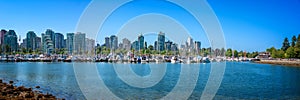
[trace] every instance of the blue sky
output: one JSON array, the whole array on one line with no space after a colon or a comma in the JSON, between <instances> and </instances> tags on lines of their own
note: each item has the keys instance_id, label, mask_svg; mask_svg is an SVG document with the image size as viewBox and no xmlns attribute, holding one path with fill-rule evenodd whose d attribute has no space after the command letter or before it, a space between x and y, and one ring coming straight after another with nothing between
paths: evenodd
<instances>
[{"instance_id":1,"label":"blue sky","mask_svg":"<svg viewBox=\"0 0 300 100\"><path fill-rule=\"evenodd\" d=\"M227 47L240 50L253 51L263 51L267 48L274 46L277 48L281 47L283 39L286 37L290 38L294 35L300 34L300 0L208 0L208 2L217 15L224 32ZM27 32L33 30L39 35L49 28L64 34L70 32L74 32L77 23L82 13L91 1L89 0L0 0L0 29L13 29L20 35L24 38ZM185 23L180 23L184 25L190 24L194 25L192 19L185 16L183 18L179 13L178 16L174 15L175 19L182 20L185 18L191 19ZM202 41L204 47L208 47L209 45L203 34L199 37L195 37L196 40ZM185 12L181 9L174 9L174 12ZM113 33L108 33L102 36L107 36ZM125 15L132 10L122 13ZM145 1L145 4L154 2ZM194 36L198 34L190 34ZM139 5L140 7L146 5Z\"/></svg>"}]
</instances>

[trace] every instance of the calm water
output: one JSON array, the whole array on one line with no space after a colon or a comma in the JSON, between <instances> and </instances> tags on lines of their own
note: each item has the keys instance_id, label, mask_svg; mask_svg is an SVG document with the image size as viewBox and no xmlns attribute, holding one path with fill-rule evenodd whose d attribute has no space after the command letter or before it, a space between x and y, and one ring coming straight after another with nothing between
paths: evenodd
<instances>
[{"instance_id":1,"label":"calm water","mask_svg":"<svg viewBox=\"0 0 300 100\"><path fill-rule=\"evenodd\" d=\"M231 62L227 62L224 76L221 85L214 98L215 99L296 99L300 100L300 68L269 65L265 64ZM73 67L73 63L36 63L25 62L23 63L0 63L0 78L6 81L10 80L14 80L16 85L22 85L29 87L42 86L37 90L47 93L51 93L60 97L70 99L84 99L84 97L80 90L75 77ZM113 64L107 63L96 63L98 69L99 74L102 78L106 86L117 96L124 99L135 99L139 98L156 99L166 96L175 87L181 72L181 64L166 64L166 72L160 83L148 88L139 88L128 85L119 78L113 68ZM200 98L209 77L211 66L210 64L204 64L196 65L196 64L192 67L199 67L199 74L196 87L189 98L194 99ZM137 74L141 76L145 76L151 73L151 71L148 64L125 64L130 65L131 69ZM94 65L95 63L74 63L74 64L83 66L82 68Z\"/></svg>"}]
</instances>

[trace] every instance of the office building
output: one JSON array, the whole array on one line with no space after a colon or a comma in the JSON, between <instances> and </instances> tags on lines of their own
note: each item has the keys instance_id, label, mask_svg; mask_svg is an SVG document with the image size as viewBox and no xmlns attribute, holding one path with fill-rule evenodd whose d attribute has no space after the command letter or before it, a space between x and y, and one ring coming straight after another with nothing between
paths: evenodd
<instances>
[{"instance_id":1,"label":"office building","mask_svg":"<svg viewBox=\"0 0 300 100\"><path fill-rule=\"evenodd\" d=\"M55 49L62 49L63 47L64 39L64 35L60 33L55 33L55 34L54 38L55 36L54 41L55 39L54 43L55 45Z\"/></svg>"},{"instance_id":2,"label":"office building","mask_svg":"<svg viewBox=\"0 0 300 100\"><path fill-rule=\"evenodd\" d=\"M86 34L85 33L77 32L74 37L74 53L77 54L83 54L86 50L86 42L85 44L86 40L85 41L86 37Z\"/></svg>"},{"instance_id":3,"label":"office building","mask_svg":"<svg viewBox=\"0 0 300 100\"><path fill-rule=\"evenodd\" d=\"M46 54L50 54L54 53L54 45L52 39L51 41L51 36L46 34L42 33L42 42L43 52Z\"/></svg>"},{"instance_id":4,"label":"office building","mask_svg":"<svg viewBox=\"0 0 300 100\"><path fill-rule=\"evenodd\" d=\"M26 44L26 48L27 50L31 50L35 51L37 48L37 40L36 42L37 37L36 33L32 32L34 31L29 31L26 36L26 42L25 40Z\"/></svg>"},{"instance_id":5,"label":"office building","mask_svg":"<svg viewBox=\"0 0 300 100\"><path fill-rule=\"evenodd\" d=\"M74 33L67 33L66 46L66 48L68 52L68 54L72 54L73 53L74 43Z\"/></svg>"},{"instance_id":6,"label":"office building","mask_svg":"<svg viewBox=\"0 0 300 100\"><path fill-rule=\"evenodd\" d=\"M128 50L130 50L131 46L131 41L126 38L125 38L121 41L123 41L123 49Z\"/></svg>"},{"instance_id":7,"label":"office building","mask_svg":"<svg viewBox=\"0 0 300 100\"><path fill-rule=\"evenodd\" d=\"M105 37L105 44L106 48L110 48L110 38L109 37Z\"/></svg>"},{"instance_id":8,"label":"office building","mask_svg":"<svg viewBox=\"0 0 300 100\"><path fill-rule=\"evenodd\" d=\"M113 51L114 50L118 49L118 40L117 36L113 35L110 37L110 47Z\"/></svg>"},{"instance_id":9,"label":"office building","mask_svg":"<svg viewBox=\"0 0 300 100\"><path fill-rule=\"evenodd\" d=\"M157 47L158 49L156 50L160 51L164 51L165 49L165 34L161 32L158 34Z\"/></svg>"},{"instance_id":10,"label":"office building","mask_svg":"<svg viewBox=\"0 0 300 100\"><path fill-rule=\"evenodd\" d=\"M3 41L4 46L9 46L9 51L5 51L8 52L17 52L18 50L18 45L19 47L18 42L18 38L14 30L9 30L4 36L4 43Z\"/></svg>"},{"instance_id":11,"label":"office building","mask_svg":"<svg viewBox=\"0 0 300 100\"><path fill-rule=\"evenodd\" d=\"M0 45L3 44L4 40L4 35L8 32L6 30L2 29L0 32Z\"/></svg>"},{"instance_id":12,"label":"office building","mask_svg":"<svg viewBox=\"0 0 300 100\"><path fill-rule=\"evenodd\" d=\"M144 36L142 34L138 36L138 40L139 44L138 47L139 45L139 50L145 49L144 48Z\"/></svg>"}]
</instances>

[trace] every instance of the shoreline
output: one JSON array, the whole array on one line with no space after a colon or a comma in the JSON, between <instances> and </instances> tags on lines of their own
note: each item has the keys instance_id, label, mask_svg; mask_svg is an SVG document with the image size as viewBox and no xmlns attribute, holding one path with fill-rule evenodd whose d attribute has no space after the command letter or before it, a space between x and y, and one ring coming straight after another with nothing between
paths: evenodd
<instances>
[{"instance_id":1,"label":"shoreline","mask_svg":"<svg viewBox=\"0 0 300 100\"><path fill-rule=\"evenodd\" d=\"M63 100L65 99L58 98L55 96L51 94L44 94L40 92L35 90L32 88L27 88L23 86L17 86L13 85L14 83L14 81L9 81L8 83L4 82L1 78L0 81L0 88L1 90L0 99L28 99L32 100L30 99L38 100L42 99L53 100ZM40 88L40 86L36 86L35 88Z\"/></svg>"},{"instance_id":2,"label":"shoreline","mask_svg":"<svg viewBox=\"0 0 300 100\"><path fill-rule=\"evenodd\" d=\"M283 59L285 60L265 60L255 61L255 63L266 64L277 65L281 65L289 67L300 67L300 61L294 60L289 60Z\"/></svg>"}]
</instances>

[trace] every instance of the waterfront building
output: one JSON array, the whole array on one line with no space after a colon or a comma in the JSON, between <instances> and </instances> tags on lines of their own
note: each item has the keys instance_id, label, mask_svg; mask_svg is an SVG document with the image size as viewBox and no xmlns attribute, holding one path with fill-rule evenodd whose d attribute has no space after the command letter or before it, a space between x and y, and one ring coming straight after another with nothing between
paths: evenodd
<instances>
[{"instance_id":1,"label":"waterfront building","mask_svg":"<svg viewBox=\"0 0 300 100\"><path fill-rule=\"evenodd\" d=\"M139 51L140 50L144 49L144 36L142 34L138 36L139 47Z\"/></svg>"},{"instance_id":2,"label":"waterfront building","mask_svg":"<svg viewBox=\"0 0 300 100\"><path fill-rule=\"evenodd\" d=\"M29 50L33 50L33 51L37 49L37 40L36 42L37 37L36 33L32 32L34 31L29 31L26 36L26 42L25 40L26 44L26 49Z\"/></svg>"},{"instance_id":3,"label":"waterfront building","mask_svg":"<svg viewBox=\"0 0 300 100\"><path fill-rule=\"evenodd\" d=\"M62 48L66 48L66 43L67 39L64 39L62 44Z\"/></svg>"},{"instance_id":4,"label":"waterfront building","mask_svg":"<svg viewBox=\"0 0 300 100\"><path fill-rule=\"evenodd\" d=\"M171 45L171 51L178 51L178 45L174 43Z\"/></svg>"},{"instance_id":5,"label":"waterfront building","mask_svg":"<svg viewBox=\"0 0 300 100\"><path fill-rule=\"evenodd\" d=\"M35 38L36 46L35 50L39 50L37 49L41 50L42 46L42 44L41 37L37 37Z\"/></svg>"},{"instance_id":6,"label":"waterfront building","mask_svg":"<svg viewBox=\"0 0 300 100\"><path fill-rule=\"evenodd\" d=\"M122 40L123 44L123 49L128 50L130 50L131 46L131 41L126 38L125 38Z\"/></svg>"},{"instance_id":7,"label":"waterfront building","mask_svg":"<svg viewBox=\"0 0 300 100\"><path fill-rule=\"evenodd\" d=\"M201 49L201 42L199 41L195 41L195 48L197 52L198 50L198 53Z\"/></svg>"},{"instance_id":8,"label":"waterfront building","mask_svg":"<svg viewBox=\"0 0 300 100\"><path fill-rule=\"evenodd\" d=\"M55 32L53 30L49 29L47 29L45 33L47 33L44 35L48 35L50 38L50 40L54 43L52 43L55 48Z\"/></svg>"},{"instance_id":9,"label":"waterfront building","mask_svg":"<svg viewBox=\"0 0 300 100\"><path fill-rule=\"evenodd\" d=\"M190 49L194 49L194 42L192 38L190 37L188 37L187 42L187 47Z\"/></svg>"},{"instance_id":10,"label":"waterfront building","mask_svg":"<svg viewBox=\"0 0 300 100\"><path fill-rule=\"evenodd\" d=\"M54 51L54 45L50 35L49 35L42 33L42 45L44 54L52 54Z\"/></svg>"},{"instance_id":11,"label":"waterfront building","mask_svg":"<svg viewBox=\"0 0 300 100\"><path fill-rule=\"evenodd\" d=\"M20 44L20 48L27 48L27 39L26 38L21 41L24 41Z\"/></svg>"},{"instance_id":12,"label":"waterfront building","mask_svg":"<svg viewBox=\"0 0 300 100\"><path fill-rule=\"evenodd\" d=\"M18 49L18 45L19 47L18 42L18 38L14 30L9 30L4 36L4 43L3 41L4 46L9 46L9 49L11 50L7 51L5 52L10 52L8 51L12 52L16 52Z\"/></svg>"},{"instance_id":13,"label":"waterfront building","mask_svg":"<svg viewBox=\"0 0 300 100\"><path fill-rule=\"evenodd\" d=\"M74 33L67 33L66 46L66 48L68 52L68 54L72 54L73 53L74 43Z\"/></svg>"},{"instance_id":14,"label":"waterfront building","mask_svg":"<svg viewBox=\"0 0 300 100\"><path fill-rule=\"evenodd\" d=\"M137 50L135 51L139 50L139 42L138 41L134 41L131 46L132 46L132 49Z\"/></svg>"},{"instance_id":15,"label":"waterfront building","mask_svg":"<svg viewBox=\"0 0 300 100\"><path fill-rule=\"evenodd\" d=\"M172 42L168 40L169 41L165 42L165 47L167 51L171 51L171 47L173 43Z\"/></svg>"},{"instance_id":16,"label":"waterfront building","mask_svg":"<svg viewBox=\"0 0 300 100\"><path fill-rule=\"evenodd\" d=\"M157 41L155 41L154 44L154 50L158 50Z\"/></svg>"},{"instance_id":17,"label":"waterfront building","mask_svg":"<svg viewBox=\"0 0 300 100\"><path fill-rule=\"evenodd\" d=\"M160 32L158 35L157 45L157 49L158 51L162 51L165 50L165 33Z\"/></svg>"},{"instance_id":18,"label":"waterfront building","mask_svg":"<svg viewBox=\"0 0 300 100\"><path fill-rule=\"evenodd\" d=\"M86 39L86 52L89 54L94 54L95 48L95 40L87 38Z\"/></svg>"},{"instance_id":19,"label":"waterfront building","mask_svg":"<svg viewBox=\"0 0 300 100\"><path fill-rule=\"evenodd\" d=\"M4 35L8 32L6 30L2 29L0 32L0 45L3 44L4 40Z\"/></svg>"},{"instance_id":20,"label":"waterfront building","mask_svg":"<svg viewBox=\"0 0 300 100\"><path fill-rule=\"evenodd\" d=\"M111 35L110 40L110 47L113 51L114 50L118 49L118 40L117 36L113 35Z\"/></svg>"},{"instance_id":21,"label":"waterfront building","mask_svg":"<svg viewBox=\"0 0 300 100\"><path fill-rule=\"evenodd\" d=\"M55 39L54 43L55 45L54 44L55 48L56 49L62 49L63 48L64 36L63 34L59 33L55 33L55 34L54 38L55 36L54 41Z\"/></svg>"},{"instance_id":22,"label":"waterfront building","mask_svg":"<svg viewBox=\"0 0 300 100\"><path fill-rule=\"evenodd\" d=\"M85 42L86 36L86 34L85 33L77 32L74 37L74 53L77 54L81 54L85 52L86 50L86 42L85 44L86 40Z\"/></svg>"},{"instance_id":23,"label":"waterfront building","mask_svg":"<svg viewBox=\"0 0 300 100\"><path fill-rule=\"evenodd\" d=\"M109 37L105 37L105 44L106 48L110 48L110 38Z\"/></svg>"}]
</instances>

